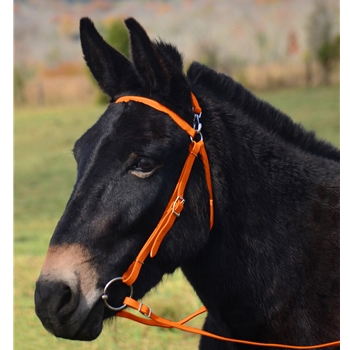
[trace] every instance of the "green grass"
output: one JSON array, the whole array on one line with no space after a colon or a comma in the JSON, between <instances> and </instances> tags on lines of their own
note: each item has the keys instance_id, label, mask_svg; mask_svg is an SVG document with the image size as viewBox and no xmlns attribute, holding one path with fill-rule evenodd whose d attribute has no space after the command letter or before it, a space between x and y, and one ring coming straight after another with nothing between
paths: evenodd
<instances>
[{"instance_id":1,"label":"green grass","mask_svg":"<svg viewBox=\"0 0 350 350\"><path fill-rule=\"evenodd\" d=\"M333 86L329 87L307 88L291 90L283 90L279 91L262 93L263 92L256 93L259 97L269 102L274 106L290 116L297 122L302 124L308 129L316 131L319 137L329 141L338 147L340 146L340 93L339 86Z\"/></svg>"},{"instance_id":2,"label":"green grass","mask_svg":"<svg viewBox=\"0 0 350 350\"><path fill-rule=\"evenodd\" d=\"M59 217L68 198L75 179L75 166L71 151L76 139L87 127L93 123L101 112L96 108L67 108L57 108L52 110L44 109L24 109L16 110L14 128L15 135L14 139L15 147L14 155L15 159L15 207L14 211L15 219L15 254L27 253L33 255L43 255L43 245L47 245L52 228Z\"/></svg>"},{"instance_id":3,"label":"green grass","mask_svg":"<svg viewBox=\"0 0 350 350\"><path fill-rule=\"evenodd\" d=\"M71 152L74 142L102 113L105 108L96 106L62 106L64 107L15 109L14 137L15 149L14 228L14 270L15 274L14 287L14 346L16 350L95 349L196 349L199 337L173 330L164 330L140 325L121 319L107 324L101 336L95 342L75 342L57 339L45 331L34 312L33 294L36 280L40 272L51 235L68 199L75 181L75 164ZM328 87L297 90L287 90L257 94L291 116L307 128L316 130L317 134L338 146L339 142L339 87ZM149 294L143 301L158 314L176 320L185 316L198 308L200 304L192 289L184 279L181 273L177 272L174 276L165 278L165 282ZM200 327L203 321L202 317L194 323Z\"/></svg>"}]
</instances>

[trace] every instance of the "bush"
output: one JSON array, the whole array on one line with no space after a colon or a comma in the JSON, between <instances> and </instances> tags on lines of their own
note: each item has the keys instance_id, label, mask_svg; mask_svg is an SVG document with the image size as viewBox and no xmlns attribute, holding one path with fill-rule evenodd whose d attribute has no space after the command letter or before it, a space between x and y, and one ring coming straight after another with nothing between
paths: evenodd
<instances>
[{"instance_id":1,"label":"bush","mask_svg":"<svg viewBox=\"0 0 350 350\"><path fill-rule=\"evenodd\" d=\"M323 80L324 84L329 84L331 72L335 62L339 61L340 57L340 39L339 28L336 28L336 19L330 8L326 5L324 1L317 1L315 7L315 8L309 19L308 26L308 37L309 49L313 56L320 64L323 70Z\"/></svg>"},{"instance_id":2,"label":"bush","mask_svg":"<svg viewBox=\"0 0 350 350\"><path fill-rule=\"evenodd\" d=\"M121 53L128 58L130 57L129 50L129 35L124 23L122 19L117 18L113 20L106 26L104 38L106 42L116 49ZM98 104L106 104L108 101L108 97L98 88L98 94L96 100ZM95 86L98 87L96 80L92 77Z\"/></svg>"}]
</instances>

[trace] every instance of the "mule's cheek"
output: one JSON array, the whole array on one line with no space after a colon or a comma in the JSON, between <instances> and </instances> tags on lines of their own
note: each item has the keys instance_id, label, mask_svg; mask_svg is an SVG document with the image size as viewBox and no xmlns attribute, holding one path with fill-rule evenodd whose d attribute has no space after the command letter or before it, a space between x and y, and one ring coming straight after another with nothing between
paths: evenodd
<instances>
[{"instance_id":1,"label":"mule's cheek","mask_svg":"<svg viewBox=\"0 0 350 350\"><path fill-rule=\"evenodd\" d=\"M57 336L70 339L90 340L98 336L102 328L103 308L101 297L103 290L97 287L98 277L96 270L91 264L91 257L86 250L79 245L70 245L54 246L50 247L43 267L39 278L37 282L35 294L35 304L37 315L41 320L45 328Z\"/></svg>"}]
</instances>

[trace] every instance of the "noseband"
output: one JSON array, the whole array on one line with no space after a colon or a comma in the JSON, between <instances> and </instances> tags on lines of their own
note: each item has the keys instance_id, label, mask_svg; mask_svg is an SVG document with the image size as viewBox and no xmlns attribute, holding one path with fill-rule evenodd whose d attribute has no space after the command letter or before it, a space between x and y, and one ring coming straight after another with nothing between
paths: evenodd
<instances>
[{"instance_id":1,"label":"noseband","mask_svg":"<svg viewBox=\"0 0 350 350\"><path fill-rule=\"evenodd\" d=\"M200 122L202 111L194 94L191 91L192 109L194 113L193 128L177 114L165 106L153 100L147 98L136 96L124 96L116 100L116 103L127 103L131 101L141 103L166 114L182 129L190 136L189 152L178 181L174 191L162 216L158 224L142 248L134 261L129 267L122 277L117 277L113 279L106 284L102 298L106 306L113 311L117 311L116 316L123 317L146 325L155 326L166 328L175 328L188 332L214 338L220 340L244 344L269 347L295 349L315 349L333 346L340 345L340 341L310 346L294 346L290 345L261 343L223 337L195 328L185 325L191 319L208 310L204 306L184 319L177 322L171 321L158 316L152 312L152 309L136 300L132 299L133 290L132 285L136 280L148 254L152 258L156 255L162 241L173 225L176 219L180 216L185 204L184 194L189 177L195 160L199 154L203 163L209 195L209 207L210 211L209 224L209 229L212 229L214 221L214 207L212 185L209 162L201 132L202 125ZM109 304L107 291L109 286L119 280L130 287L130 297L125 297L123 306L114 307ZM140 317L123 310L127 306L136 310L147 318ZM199 136L200 140L195 142L195 136Z\"/></svg>"}]
</instances>

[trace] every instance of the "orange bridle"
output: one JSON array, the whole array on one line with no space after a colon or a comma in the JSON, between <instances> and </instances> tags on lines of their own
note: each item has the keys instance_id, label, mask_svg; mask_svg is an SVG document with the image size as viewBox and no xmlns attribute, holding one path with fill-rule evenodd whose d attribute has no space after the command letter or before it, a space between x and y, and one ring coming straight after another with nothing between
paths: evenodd
<instances>
[{"instance_id":1,"label":"orange bridle","mask_svg":"<svg viewBox=\"0 0 350 350\"><path fill-rule=\"evenodd\" d=\"M178 126L188 133L192 141L189 147L189 152L177 184L160 221L132 264L124 274L122 281L129 286L133 284L137 278L141 268L148 254L152 259L157 253L160 245L163 239L183 210L185 201L184 196L185 189L196 157L200 154L204 167L209 195L210 217L210 230L214 222L214 211L212 185L208 158L202 138L198 142L194 140L195 136L201 131L193 128L179 116L168 108L161 104L153 100L147 98L136 96L122 96L115 103L128 102L132 101L142 103L167 114L173 119ZM200 116L201 110L195 96L191 93L194 114Z\"/></svg>"},{"instance_id":2,"label":"orange bridle","mask_svg":"<svg viewBox=\"0 0 350 350\"><path fill-rule=\"evenodd\" d=\"M201 132L201 125L199 119L202 112L197 100L193 93L191 93L193 110L195 119L193 128L178 115L165 106L153 100L147 98L136 96L124 96L116 100L115 103L128 102L132 101L144 104L169 115L178 126L185 131L190 137L191 142L189 148L189 152L175 189L161 218L158 224L144 245L134 261L129 267L122 277L115 278L108 282L104 290L102 298L108 308L117 311L116 316L126 318L146 325L167 328L174 328L199 335L211 337L220 340L250 345L269 347L295 349L317 349L332 346L340 345L340 341L310 346L297 346L278 344L261 343L223 337L195 328L185 325L189 320L208 310L204 306L197 311L182 320L175 322L158 316L152 312L152 309L137 300L131 298L133 292L132 285L136 280L148 254L152 258L157 254L160 244L173 225L175 221L180 215L185 203L184 194L189 177L195 160L199 153L203 163L209 195L209 206L210 210L209 225L211 231L214 221L214 209L212 185L209 162ZM108 304L108 299L107 288L116 281L121 281L130 287L131 293L130 297L124 298L124 304L120 307L113 307ZM137 316L124 310L127 306L141 313L146 318ZM197 134L201 136L199 141L194 140Z\"/></svg>"}]
</instances>

